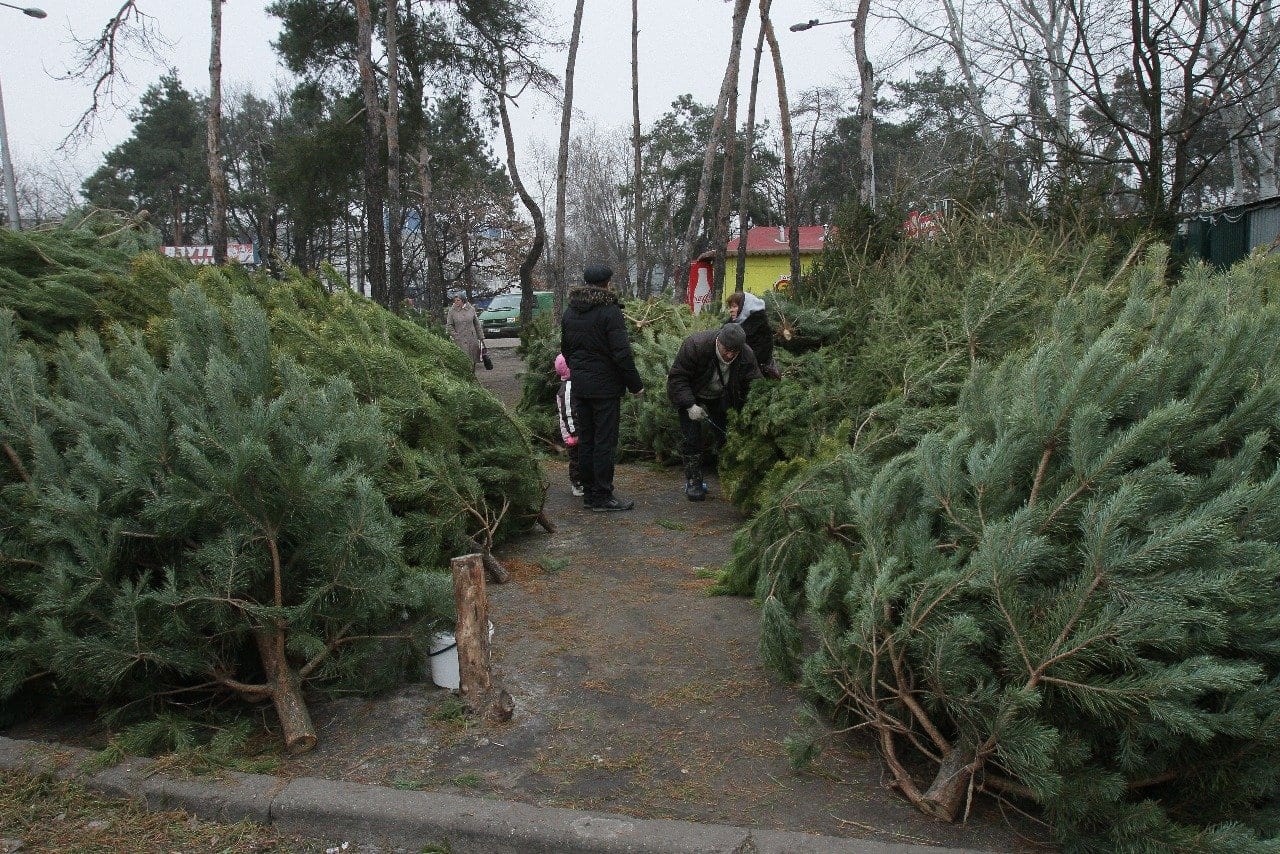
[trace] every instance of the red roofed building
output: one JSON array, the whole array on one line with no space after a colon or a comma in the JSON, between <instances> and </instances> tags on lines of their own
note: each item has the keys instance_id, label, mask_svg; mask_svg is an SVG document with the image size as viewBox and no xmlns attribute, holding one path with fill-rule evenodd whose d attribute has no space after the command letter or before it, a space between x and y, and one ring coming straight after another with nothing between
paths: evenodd
<instances>
[{"instance_id":1,"label":"red roofed building","mask_svg":"<svg viewBox=\"0 0 1280 854\"><path fill-rule=\"evenodd\" d=\"M747 234L744 290L758 295L774 289L786 290L790 281L790 251L787 229L782 226L757 226L749 229ZM802 269L809 267L814 257L823 251L828 231L827 226L800 226L799 231L799 250ZM726 292L732 292L736 281L737 259L739 240L736 238L728 243L725 274Z\"/></svg>"}]
</instances>

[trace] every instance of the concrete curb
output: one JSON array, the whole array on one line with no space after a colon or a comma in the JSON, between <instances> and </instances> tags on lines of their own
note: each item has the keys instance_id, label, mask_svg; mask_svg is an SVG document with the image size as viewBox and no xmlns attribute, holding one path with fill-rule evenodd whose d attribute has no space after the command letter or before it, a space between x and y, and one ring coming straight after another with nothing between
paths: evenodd
<instances>
[{"instance_id":1,"label":"concrete curb","mask_svg":"<svg viewBox=\"0 0 1280 854\"><path fill-rule=\"evenodd\" d=\"M672 820L654 820L430 792L414 791L314 778L283 779L265 775L224 772L215 777L189 778L157 771L152 760L131 758L115 767L93 771L89 765L94 752L0 737L0 770L52 773L62 779L76 779L88 788L109 796L139 798L154 810L181 809L205 819L222 822L248 820L306 837L386 844L418 850L429 844L446 844L453 854L818 854L975 854L951 848L880 842Z\"/></svg>"}]
</instances>

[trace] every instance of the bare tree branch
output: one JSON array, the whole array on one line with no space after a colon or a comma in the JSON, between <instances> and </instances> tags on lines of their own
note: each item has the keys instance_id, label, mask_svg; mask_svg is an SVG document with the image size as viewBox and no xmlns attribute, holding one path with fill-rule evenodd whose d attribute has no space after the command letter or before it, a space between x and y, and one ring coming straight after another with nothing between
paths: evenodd
<instances>
[{"instance_id":1,"label":"bare tree branch","mask_svg":"<svg viewBox=\"0 0 1280 854\"><path fill-rule=\"evenodd\" d=\"M156 29L155 20L137 7L137 0L126 0L95 38L81 39L73 36L79 55L76 65L56 80L88 79L93 81L91 103L80 116L59 147L66 148L92 135L99 115L108 106L118 109L124 105L117 100L117 87L130 85L121 64L124 58L144 55L161 62L166 61L161 49L173 47Z\"/></svg>"}]
</instances>

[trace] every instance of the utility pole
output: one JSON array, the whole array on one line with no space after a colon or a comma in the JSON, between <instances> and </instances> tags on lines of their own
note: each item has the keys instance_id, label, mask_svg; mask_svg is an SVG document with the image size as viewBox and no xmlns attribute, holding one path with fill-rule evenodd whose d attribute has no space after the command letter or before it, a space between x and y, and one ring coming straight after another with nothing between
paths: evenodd
<instances>
[{"instance_id":1,"label":"utility pole","mask_svg":"<svg viewBox=\"0 0 1280 854\"><path fill-rule=\"evenodd\" d=\"M16 179L11 159L3 101L2 89L0 89L0 167L4 172L7 215L9 228L16 231L21 227L18 211L16 191ZM17 10L32 18L45 18L47 13L37 8L24 8L1 2L0 6Z\"/></svg>"}]
</instances>

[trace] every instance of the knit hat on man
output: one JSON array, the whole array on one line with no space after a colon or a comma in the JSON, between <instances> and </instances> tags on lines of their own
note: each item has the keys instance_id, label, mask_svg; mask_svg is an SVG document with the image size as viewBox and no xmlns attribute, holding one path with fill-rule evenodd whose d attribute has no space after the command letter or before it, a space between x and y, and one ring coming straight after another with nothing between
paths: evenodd
<instances>
[{"instance_id":1,"label":"knit hat on man","mask_svg":"<svg viewBox=\"0 0 1280 854\"><path fill-rule=\"evenodd\" d=\"M601 264L587 266L584 270L583 279L585 283L593 285L603 285L611 280L613 272L609 266Z\"/></svg>"},{"instance_id":2,"label":"knit hat on man","mask_svg":"<svg viewBox=\"0 0 1280 854\"><path fill-rule=\"evenodd\" d=\"M745 333L741 325L736 323L727 323L720 330L717 336L718 343L726 350L732 352L737 352L741 350L745 342Z\"/></svg>"}]
</instances>

